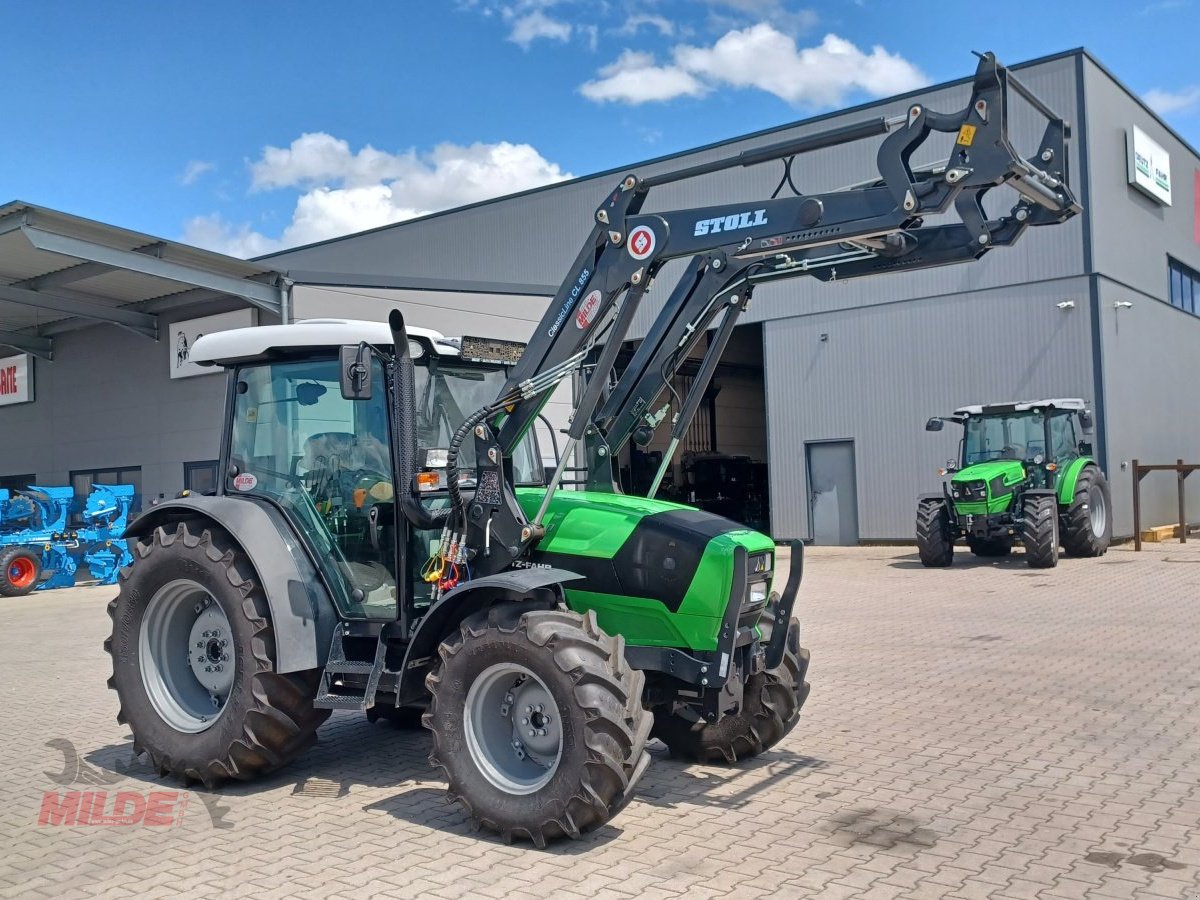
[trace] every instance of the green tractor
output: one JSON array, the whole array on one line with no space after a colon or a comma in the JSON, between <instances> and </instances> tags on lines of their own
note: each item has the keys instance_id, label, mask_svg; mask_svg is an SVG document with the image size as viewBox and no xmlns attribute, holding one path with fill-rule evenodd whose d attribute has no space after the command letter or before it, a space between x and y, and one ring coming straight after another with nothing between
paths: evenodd
<instances>
[{"instance_id":1,"label":"green tractor","mask_svg":"<svg viewBox=\"0 0 1200 900\"><path fill-rule=\"evenodd\" d=\"M980 58L970 102L955 113L940 113L913 102L905 113L804 135L682 169L622 178L592 212L592 229L527 344L409 329L396 309L385 323L322 319L205 335L189 351L193 363L225 368L228 388L216 495L184 496L155 505L126 530L137 543L134 564L122 571L108 646L122 721L159 772L211 785L261 776L296 759L334 709L429 729L432 763L444 770L451 795L481 828L540 844L600 828L628 802L649 761L645 743L654 735L680 756L728 764L769 750L795 727L808 694L808 656L792 613L801 579L801 545L793 543L789 578L778 579L775 541L736 522L655 497L757 284L795 277L832 281L966 262L1013 243L1031 228L1063 223L1081 211L1066 182L1067 124L1037 101L1049 122L1033 154L1019 157L1006 135L1008 89L1032 97L990 53ZM680 210L641 211L652 187L773 160L782 162L787 183L798 154L887 134L877 151L880 178L837 191ZM645 497L624 495L617 486L618 457L631 443L647 447L672 408L670 443ZM572 415L549 471L534 437L543 410L558 387L573 388ZM616 364L647 290L672 260L687 261L622 370ZM914 170L908 160L933 134L959 136L948 165ZM671 385L702 340L708 345L682 398ZM1014 205L990 219L982 199L1003 186Z\"/></svg>"},{"instance_id":2,"label":"green tractor","mask_svg":"<svg viewBox=\"0 0 1200 900\"><path fill-rule=\"evenodd\" d=\"M964 427L958 461L950 461L940 474L952 476L941 493L920 496L915 523L920 560L926 567L945 567L952 564L955 542L961 538L977 557L1006 557L1018 541L1024 546L1027 563L1034 568L1051 568L1057 565L1060 546L1071 557L1096 557L1105 554L1111 541L1111 493L1106 477L1092 454L1093 417L1081 399L1051 399L962 407L949 417L933 417L926 423L926 431L941 431L947 421Z\"/></svg>"}]
</instances>

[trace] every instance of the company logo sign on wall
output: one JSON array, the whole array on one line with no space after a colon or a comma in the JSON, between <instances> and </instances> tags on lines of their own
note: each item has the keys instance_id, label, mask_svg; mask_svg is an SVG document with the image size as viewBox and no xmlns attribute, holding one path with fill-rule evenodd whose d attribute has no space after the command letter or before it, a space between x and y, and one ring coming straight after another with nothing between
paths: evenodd
<instances>
[{"instance_id":1,"label":"company logo sign on wall","mask_svg":"<svg viewBox=\"0 0 1200 900\"><path fill-rule=\"evenodd\" d=\"M190 361L190 355L196 341L205 334L255 326L255 310L245 309L200 318L176 322L170 326L170 340L168 345L170 378L174 379L221 373L220 368L196 365Z\"/></svg>"},{"instance_id":2,"label":"company logo sign on wall","mask_svg":"<svg viewBox=\"0 0 1200 900\"><path fill-rule=\"evenodd\" d=\"M1170 158L1166 150L1135 125L1127 130L1127 157L1128 181L1132 186L1166 206L1172 205Z\"/></svg>"},{"instance_id":3,"label":"company logo sign on wall","mask_svg":"<svg viewBox=\"0 0 1200 900\"><path fill-rule=\"evenodd\" d=\"M33 385L33 363L31 357L26 355L12 357L0 358L0 406L31 402L34 400Z\"/></svg>"}]
</instances>

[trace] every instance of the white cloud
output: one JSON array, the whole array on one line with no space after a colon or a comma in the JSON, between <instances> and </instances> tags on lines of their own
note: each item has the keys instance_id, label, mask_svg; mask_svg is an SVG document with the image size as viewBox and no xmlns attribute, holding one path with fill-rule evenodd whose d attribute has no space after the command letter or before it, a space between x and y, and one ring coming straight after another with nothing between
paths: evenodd
<instances>
[{"instance_id":1,"label":"white cloud","mask_svg":"<svg viewBox=\"0 0 1200 900\"><path fill-rule=\"evenodd\" d=\"M511 31L508 39L527 50L534 41L540 39L556 40L562 42L569 40L572 30L571 24L551 18L540 10L535 10L514 19Z\"/></svg>"},{"instance_id":2,"label":"white cloud","mask_svg":"<svg viewBox=\"0 0 1200 900\"><path fill-rule=\"evenodd\" d=\"M715 31L735 29L753 23L767 23L780 30L790 34L799 34L815 28L819 21L819 16L815 11L807 9L789 9L782 0L705 0L710 9L709 25Z\"/></svg>"},{"instance_id":3,"label":"white cloud","mask_svg":"<svg viewBox=\"0 0 1200 900\"><path fill-rule=\"evenodd\" d=\"M615 62L598 70L599 79L584 83L579 89L584 96L596 102L616 101L633 104L674 99L681 96L702 96L710 89L689 73L677 66L658 66L652 54L625 50Z\"/></svg>"},{"instance_id":4,"label":"white cloud","mask_svg":"<svg viewBox=\"0 0 1200 900\"><path fill-rule=\"evenodd\" d=\"M794 106L814 108L840 105L856 91L877 97L908 91L928 83L927 77L913 64L877 45L868 53L839 36L830 33L815 47L798 48L794 39L764 22L745 29L727 32L710 47L675 46L672 65L657 65L651 56L626 50L617 61L599 71L599 79L582 84L580 91L591 100L636 103L668 100L681 96L699 96L717 87L754 88L772 93Z\"/></svg>"},{"instance_id":5,"label":"white cloud","mask_svg":"<svg viewBox=\"0 0 1200 900\"><path fill-rule=\"evenodd\" d=\"M247 258L263 255L282 248L280 242L254 231L247 224L233 225L217 214L193 217L185 223L181 239L184 243L236 257Z\"/></svg>"},{"instance_id":6,"label":"white cloud","mask_svg":"<svg viewBox=\"0 0 1200 900\"><path fill-rule=\"evenodd\" d=\"M1200 107L1200 85L1191 85L1176 91L1169 91L1158 89L1153 89L1146 92L1144 98L1147 104L1159 114L1164 115L1175 113L1188 113Z\"/></svg>"},{"instance_id":7,"label":"white cloud","mask_svg":"<svg viewBox=\"0 0 1200 900\"><path fill-rule=\"evenodd\" d=\"M301 188L290 222L276 239L242 224L230 223L218 216L199 216L186 223L184 241L237 256L253 256L373 228L430 213L568 179L574 176L544 158L530 145L505 142L464 146L443 143L424 155L411 150L394 155L368 146L354 153L347 142L324 133L304 134L287 148L265 147L260 158L251 164L252 189Z\"/></svg>"},{"instance_id":8,"label":"white cloud","mask_svg":"<svg viewBox=\"0 0 1200 900\"><path fill-rule=\"evenodd\" d=\"M193 184L203 175L208 172L215 170L216 166L213 162L198 160L190 160L186 165L183 172L179 177L179 182L185 186L189 186Z\"/></svg>"},{"instance_id":9,"label":"white cloud","mask_svg":"<svg viewBox=\"0 0 1200 900\"><path fill-rule=\"evenodd\" d=\"M673 22L661 15L641 14L628 15L623 25L614 32L619 35L630 36L636 34L639 29L645 26L657 29L662 36L669 37L675 35L675 26Z\"/></svg>"}]
</instances>

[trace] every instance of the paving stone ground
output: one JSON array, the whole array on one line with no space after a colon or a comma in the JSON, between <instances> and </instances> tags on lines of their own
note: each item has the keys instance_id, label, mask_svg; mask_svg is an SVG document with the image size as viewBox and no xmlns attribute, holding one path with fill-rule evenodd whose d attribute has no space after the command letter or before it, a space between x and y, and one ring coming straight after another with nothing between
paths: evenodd
<instances>
[{"instance_id":1,"label":"paving stone ground","mask_svg":"<svg viewBox=\"0 0 1200 900\"><path fill-rule=\"evenodd\" d=\"M426 761L426 736L367 723L361 714L338 713L322 728L320 743L283 772L258 783L210 792L187 791L187 806L175 827L37 825L45 791L173 791L131 756L129 731L115 722L116 698L105 686L108 588L84 588L0 601L0 892L5 896L249 896L624 897L1019 898L1200 897L1200 541L1112 550L1101 560L1068 560L1052 571L1030 571L1019 555L997 562L960 557L951 570L924 570L909 548L811 549L798 611L812 655L812 693L799 726L776 750L729 768L684 764L659 751L630 808L595 834L542 851L473 833ZM64 763L73 746L82 765Z\"/></svg>"}]
</instances>

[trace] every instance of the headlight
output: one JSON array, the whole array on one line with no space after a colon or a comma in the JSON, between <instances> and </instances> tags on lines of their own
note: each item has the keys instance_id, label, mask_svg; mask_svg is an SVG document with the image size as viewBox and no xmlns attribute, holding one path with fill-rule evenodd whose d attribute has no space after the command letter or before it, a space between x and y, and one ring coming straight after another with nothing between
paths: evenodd
<instances>
[{"instance_id":1,"label":"headlight","mask_svg":"<svg viewBox=\"0 0 1200 900\"><path fill-rule=\"evenodd\" d=\"M749 585L748 598L748 605L755 606L765 604L767 597L768 585L764 582L755 582Z\"/></svg>"}]
</instances>

